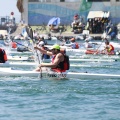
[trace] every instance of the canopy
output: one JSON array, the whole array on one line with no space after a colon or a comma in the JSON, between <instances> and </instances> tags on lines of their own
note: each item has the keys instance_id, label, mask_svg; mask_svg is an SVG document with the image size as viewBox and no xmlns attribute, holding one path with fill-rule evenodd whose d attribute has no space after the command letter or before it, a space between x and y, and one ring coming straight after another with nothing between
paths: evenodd
<instances>
[{"instance_id":1,"label":"canopy","mask_svg":"<svg viewBox=\"0 0 120 120\"><path fill-rule=\"evenodd\" d=\"M8 35L8 34L7 30L0 30L0 34L4 35L2 36Z\"/></svg>"},{"instance_id":2,"label":"canopy","mask_svg":"<svg viewBox=\"0 0 120 120\"><path fill-rule=\"evenodd\" d=\"M54 17L50 19L48 23L48 27L50 25L55 25L55 26L60 24L60 18L58 17Z\"/></svg>"},{"instance_id":3,"label":"canopy","mask_svg":"<svg viewBox=\"0 0 120 120\"><path fill-rule=\"evenodd\" d=\"M104 18L102 17L107 18L108 18L110 14L110 12L97 11L90 11L87 17L87 19L94 18Z\"/></svg>"}]
</instances>

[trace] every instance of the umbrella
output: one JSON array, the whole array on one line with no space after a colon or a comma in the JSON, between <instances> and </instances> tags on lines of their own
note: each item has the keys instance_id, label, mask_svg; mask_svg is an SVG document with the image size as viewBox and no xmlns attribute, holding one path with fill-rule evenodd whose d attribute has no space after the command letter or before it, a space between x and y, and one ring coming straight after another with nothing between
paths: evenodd
<instances>
[{"instance_id":1,"label":"umbrella","mask_svg":"<svg viewBox=\"0 0 120 120\"><path fill-rule=\"evenodd\" d=\"M55 25L55 26L60 24L60 18L58 17L54 17L50 19L48 23L48 27L50 25Z\"/></svg>"}]
</instances>

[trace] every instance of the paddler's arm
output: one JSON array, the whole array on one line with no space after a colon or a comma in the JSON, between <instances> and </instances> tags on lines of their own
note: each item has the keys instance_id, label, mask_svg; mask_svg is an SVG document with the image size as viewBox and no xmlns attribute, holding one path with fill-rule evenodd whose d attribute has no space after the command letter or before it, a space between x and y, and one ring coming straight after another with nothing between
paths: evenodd
<instances>
[{"instance_id":1,"label":"paddler's arm","mask_svg":"<svg viewBox=\"0 0 120 120\"><path fill-rule=\"evenodd\" d=\"M60 53L57 55L56 56L54 62L55 63L42 63L38 66L41 67L45 67L56 68L59 63L64 60L64 58L62 54Z\"/></svg>"},{"instance_id":2,"label":"paddler's arm","mask_svg":"<svg viewBox=\"0 0 120 120\"><path fill-rule=\"evenodd\" d=\"M45 50L43 50L43 49L36 46L33 48L36 49L40 51L41 53L46 54L50 56L54 55L52 53L52 52Z\"/></svg>"}]
</instances>

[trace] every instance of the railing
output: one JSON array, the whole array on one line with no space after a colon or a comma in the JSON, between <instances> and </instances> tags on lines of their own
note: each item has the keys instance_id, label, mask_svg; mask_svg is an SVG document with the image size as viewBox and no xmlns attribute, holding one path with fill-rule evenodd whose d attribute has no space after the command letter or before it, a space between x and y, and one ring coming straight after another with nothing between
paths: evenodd
<instances>
[{"instance_id":1,"label":"railing","mask_svg":"<svg viewBox=\"0 0 120 120\"><path fill-rule=\"evenodd\" d=\"M0 24L2 25L6 24L11 23L15 24L15 18L14 17L4 16L0 16Z\"/></svg>"}]
</instances>

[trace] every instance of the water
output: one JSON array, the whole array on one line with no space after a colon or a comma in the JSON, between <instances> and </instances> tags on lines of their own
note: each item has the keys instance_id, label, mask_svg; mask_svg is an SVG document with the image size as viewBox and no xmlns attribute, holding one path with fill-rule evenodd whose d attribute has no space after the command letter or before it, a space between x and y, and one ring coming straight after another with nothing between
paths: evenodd
<instances>
[{"instance_id":1,"label":"water","mask_svg":"<svg viewBox=\"0 0 120 120\"><path fill-rule=\"evenodd\" d=\"M0 77L0 119L3 120L39 120L120 120L120 115L119 117L120 111L120 79L94 79L94 80L90 78L88 79L76 79L72 78L68 80L57 80L43 79L32 77L34 78L28 77ZM79 63L79 64L98 65L98 66L98 67L91 67L85 68L86 67L76 68L72 69L72 71L83 72L87 71L87 72L120 74L119 67L120 69L120 60L116 61L118 62L83 62ZM100 65L103 67L99 68ZM23 69L25 68L20 68Z\"/></svg>"},{"instance_id":2,"label":"water","mask_svg":"<svg viewBox=\"0 0 120 120\"><path fill-rule=\"evenodd\" d=\"M28 78L20 78L18 79L14 78L10 79L6 78L7 80L3 78L0 82L0 109L0 116L1 120L8 120L8 118L12 120L17 120L15 119L22 120L56 120L97 120L119 120L120 116L119 115L120 111L119 107L120 103L119 98L120 100L120 81L118 80L90 80L92 79L84 80L74 80L76 79L68 80L49 80L45 79L43 80Z\"/></svg>"}]
</instances>

